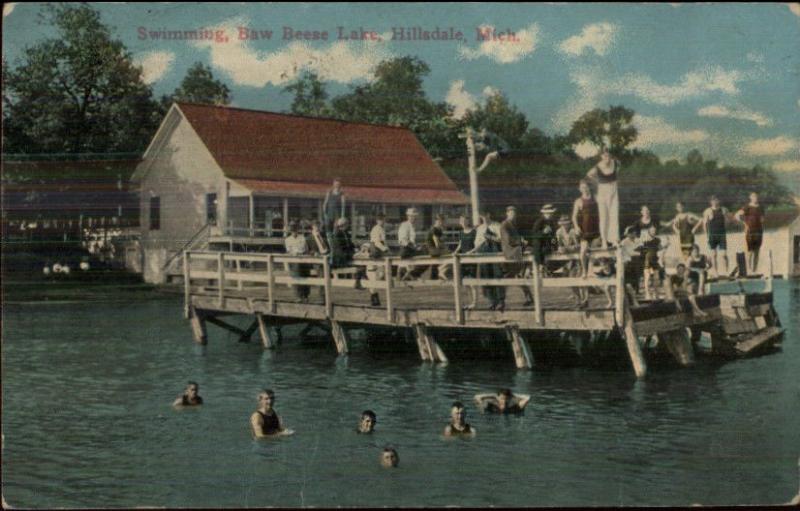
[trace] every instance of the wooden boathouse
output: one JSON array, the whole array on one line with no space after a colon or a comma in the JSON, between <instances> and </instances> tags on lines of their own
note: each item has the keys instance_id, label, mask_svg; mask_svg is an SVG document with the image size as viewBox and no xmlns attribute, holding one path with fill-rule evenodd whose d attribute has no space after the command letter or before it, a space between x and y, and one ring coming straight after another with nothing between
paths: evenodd
<instances>
[{"instance_id":1,"label":"wooden boathouse","mask_svg":"<svg viewBox=\"0 0 800 511\"><path fill-rule=\"evenodd\" d=\"M288 323L322 324L330 333L339 354L348 354L348 333L351 329L376 327L402 330L415 337L421 360L443 363L449 358L436 339L449 332L476 332L482 329L502 333L512 347L517 368L532 368L534 360L531 349L542 335L562 332L582 334L605 333L626 346L635 375L643 378L648 370L645 352L656 347L672 355L680 365L693 364L698 342L704 335L710 337L713 354L728 357L780 342L782 329L772 304L772 274L750 277L763 283L761 292L744 293L743 288L729 294L707 292L712 284L702 281L697 302L704 315L694 315L687 299L658 300L631 305L624 291L622 253L608 250L592 251L591 258L616 257L617 276L580 278L543 276L530 254L523 257L531 269L530 276L522 278L469 278L462 275L462 265L502 264L508 261L501 255L454 255L440 258L420 257L412 259L387 258L382 260L356 259L351 268L332 270L328 258L233 252L185 251L183 255L185 314L190 319L195 342L204 344L208 341L207 322L232 331L246 340L257 331L265 348L275 347L277 330ZM483 308L464 309L466 291L468 286L505 286L507 308L502 311ZM397 277L399 268L444 264L452 269L453 280L404 280ZM605 296L591 300L588 307L578 308L570 300L570 287L613 288L614 304L608 308ZM354 272L359 265L380 275L365 285L380 290L382 306L370 305L368 292L355 289ZM293 278L286 269L287 264L306 264L316 268L316 277ZM308 302L298 300L290 287L299 284L322 290L318 299L313 291ZM253 318L248 329L239 328L222 319L233 314ZM520 286L528 286L533 290L534 306L524 306ZM553 254L549 260L577 259L576 254Z\"/></svg>"},{"instance_id":2,"label":"wooden boathouse","mask_svg":"<svg viewBox=\"0 0 800 511\"><path fill-rule=\"evenodd\" d=\"M421 145L412 132L405 128L350 122L220 106L173 103L132 177L139 191L143 275L145 282L164 283L172 276L181 276L182 251L212 249L282 251L289 220L321 219L323 200L335 177L342 180L346 214L356 238L367 238L377 212L386 215L387 239L397 239L391 235L411 205L420 211L417 228L421 235L438 212L451 218L464 211L468 200Z\"/></svg>"}]
</instances>

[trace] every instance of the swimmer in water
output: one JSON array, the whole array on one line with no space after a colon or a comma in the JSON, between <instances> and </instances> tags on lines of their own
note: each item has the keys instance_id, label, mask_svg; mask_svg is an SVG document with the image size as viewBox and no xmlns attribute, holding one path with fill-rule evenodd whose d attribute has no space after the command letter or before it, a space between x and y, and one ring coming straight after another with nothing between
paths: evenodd
<instances>
[{"instance_id":1,"label":"swimmer in water","mask_svg":"<svg viewBox=\"0 0 800 511\"><path fill-rule=\"evenodd\" d=\"M397 451L393 448L389 447L385 447L381 454L380 461L381 465L385 468L392 468L397 467L399 463L399 459Z\"/></svg>"},{"instance_id":2,"label":"swimmer in water","mask_svg":"<svg viewBox=\"0 0 800 511\"><path fill-rule=\"evenodd\" d=\"M464 405L458 401L453 403L451 410L451 422L444 428L444 437L465 436L474 437L476 434L476 430L466 423L466 411Z\"/></svg>"},{"instance_id":3,"label":"swimmer in water","mask_svg":"<svg viewBox=\"0 0 800 511\"><path fill-rule=\"evenodd\" d=\"M203 399L198 395L199 389L199 385L195 382L189 381L183 394L179 396L173 403L174 408L175 407L198 406L203 404Z\"/></svg>"},{"instance_id":4,"label":"swimmer in water","mask_svg":"<svg viewBox=\"0 0 800 511\"><path fill-rule=\"evenodd\" d=\"M251 415L250 422L251 428L254 438L272 437L282 435L291 435L293 431L285 428L273 407L275 400L275 396L273 391L269 389L263 389L258 395L258 409Z\"/></svg>"},{"instance_id":5,"label":"swimmer in water","mask_svg":"<svg viewBox=\"0 0 800 511\"><path fill-rule=\"evenodd\" d=\"M366 410L361 414L361 418L357 430L357 432L361 434L373 433L376 422L376 414L371 410Z\"/></svg>"},{"instance_id":6,"label":"swimmer in water","mask_svg":"<svg viewBox=\"0 0 800 511\"><path fill-rule=\"evenodd\" d=\"M531 395L520 394L516 395L508 388L500 390L497 394L477 394L474 399L479 406L483 407L484 411L492 413L509 414L518 414L523 412L525 407L531 399Z\"/></svg>"}]
</instances>

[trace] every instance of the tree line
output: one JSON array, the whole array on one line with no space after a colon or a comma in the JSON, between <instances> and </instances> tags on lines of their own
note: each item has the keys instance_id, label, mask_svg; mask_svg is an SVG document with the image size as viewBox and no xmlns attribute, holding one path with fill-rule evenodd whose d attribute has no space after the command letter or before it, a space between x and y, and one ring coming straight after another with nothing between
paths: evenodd
<instances>
[{"instance_id":1,"label":"tree line","mask_svg":"<svg viewBox=\"0 0 800 511\"><path fill-rule=\"evenodd\" d=\"M291 112L295 114L405 127L414 132L427 151L463 189L467 186L466 147L462 136L467 126L485 134L485 149L499 151L500 157L480 177L485 203L499 208L510 199L522 204L556 203L563 212L576 196L577 182L595 162L578 157L573 148L582 141L605 146L624 164L621 206L626 213L647 202L654 211L669 215L675 200L681 199L696 211L704 207L710 194L716 194L732 208L745 202L748 191L758 191L769 208L794 208L791 193L779 184L771 170L760 167L719 166L716 161L706 160L698 149L688 153L684 164L675 160L663 162L651 152L631 148L638 135L633 123L634 111L620 105L585 112L566 134L549 135L534 126L502 91L494 91L460 117L455 117L453 105L427 97L423 84L431 69L424 61L411 55L382 61L375 67L373 80L332 98L320 77L308 71L283 90L292 95ZM229 86L214 77L211 68L197 61L172 94L156 98L124 44L102 23L99 12L86 5L55 4L43 7L41 19L57 29L58 36L27 48L15 68L3 60L3 158L13 155L64 155L75 158L122 154L132 158L144 151L173 100L226 106L233 99Z\"/></svg>"}]
</instances>

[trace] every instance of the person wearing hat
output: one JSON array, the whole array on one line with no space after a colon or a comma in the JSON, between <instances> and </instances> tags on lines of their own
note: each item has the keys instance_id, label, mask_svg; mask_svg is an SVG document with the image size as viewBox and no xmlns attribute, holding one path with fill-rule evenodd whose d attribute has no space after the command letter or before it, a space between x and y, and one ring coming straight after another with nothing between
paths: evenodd
<instances>
[{"instance_id":1,"label":"person wearing hat","mask_svg":"<svg viewBox=\"0 0 800 511\"><path fill-rule=\"evenodd\" d=\"M286 254L296 256L303 256L309 254L309 248L306 238L299 231L298 224L292 221L289 225L289 234L285 239ZM310 270L307 264L302 264L290 263L289 268L291 276L295 278L304 278L308 276ZM309 286L303 285L294 285L296 296L303 302L307 302L309 294Z\"/></svg>"},{"instance_id":2,"label":"person wearing hat","mask_svg":"<svg viewBox=\"0 0 800 511\"><path fill-rule=\"evenodd\" d=\"M503 265L504 278L518 278L523 273L525 265L522 259L524 247L528 244L519 233L516 224L516 209L513 205L506 208L506 219L501 225L501 245L503 254L507 260L512 261ZM528 286L521 286L525 300L523 306L528 306L533 304L533 299L531 291Z\"/></svg>"},{"instance_id":3,"label":"person wearing hat","mask_svg":"<svg viewBox=\"0 0 800 511\"><path fill-rule=\"evenodd\" d=\"M416 234L414 222L418 216L417 210L413 207L407 209L406 214L407 219L401 223L398 229L398 243L400 247L400 257L403 259L409 259L419 254L419 249L416 243ZM418 272L417 268L409 267L406 272L403 278L410 278L416 276Z\"/></svg>"},{"instance_id":4,"label":"person wearing hat","mask_svg":"<svg viewBox=\"0 0 800 511\"><path fill-rule=\"evenodd\" d=\"M542 268L546 257L546 256L553 252L556 242L555 233L557 229L555 224L554 217L556 210L552 204L546 204L540 211L541 215L535 222L533 226L533 241L532 246L535 262Z\"/></svg>"},{"instance_id":5,"label":"person wearing hat","mask_svg":"<svg viewBox=\"0 0 800 511\"><path fill-rule=\"evenodd\" d=\"M332 255L332 268L339 268L347 266L351 263L356 250L355 246L352 240L352 236L348 228L348 220L343 217L336 220L335 229L333 234ZM355 289L364 289L361 285L361 271L357 271Z\"/></svg>"},{"instance_id":6,"label":"person wearing hat","mask_svg":"<svg viewBox=\"0 0 800 511\"><path fill-rule=\"evenodd\" d=\"M372 259L381 259L390 253L389 249L386 243L386 237L384 225L385 217L384 213L378 213L375 220L375 224L370 232L369 257ZM369 282L376 282L384 278L382 265L373 264L367 267L367 277ZM370 293L371 305L376 306L380 306L380 300L377 290L368 286Z\"/></svg>"}]
</instances>

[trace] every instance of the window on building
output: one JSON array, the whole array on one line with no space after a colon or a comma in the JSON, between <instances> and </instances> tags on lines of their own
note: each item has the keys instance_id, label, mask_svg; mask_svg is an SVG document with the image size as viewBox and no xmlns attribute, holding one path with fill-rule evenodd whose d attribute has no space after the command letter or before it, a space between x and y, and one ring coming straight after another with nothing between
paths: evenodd
<instances>
[{"instance_id":1,"label":"window on building","mask_svg":"<svg viewBox=\"0 0 800 511\"><path fill-rule=\"evenodd\" d=\"M150 230L160 230L160 197L150 197L150 219L149 226Z\"/></svg>"},{"instance_id":2,"label":"window on building","mask_svg":"<svg viewBox=\"0 0 800 511\"><path fill-rule=\"evenodd\" d=\"M206 222L211 225L217 225L217 193L207 193L206 196Z\"/></svg>"}]
</instances>

